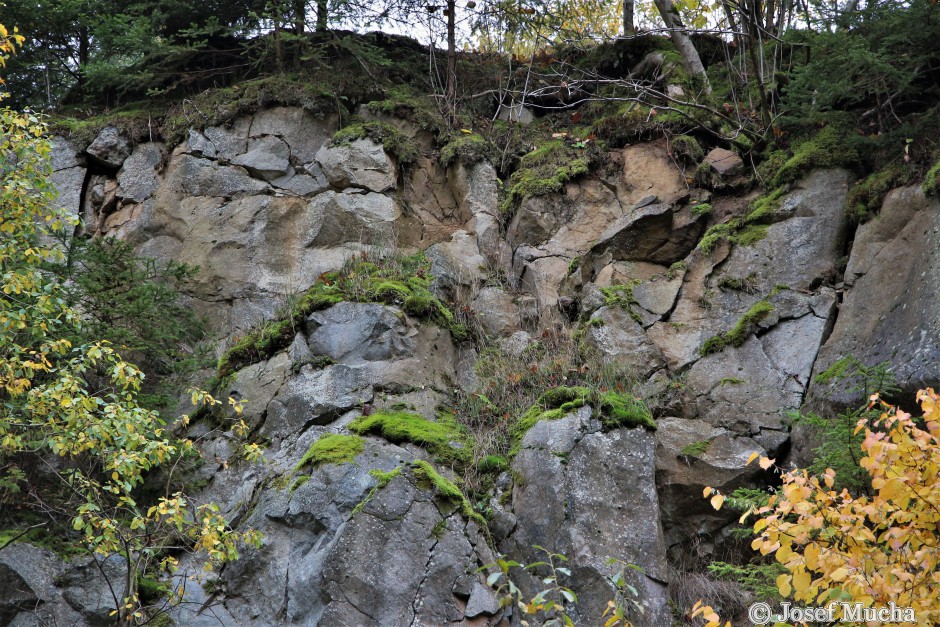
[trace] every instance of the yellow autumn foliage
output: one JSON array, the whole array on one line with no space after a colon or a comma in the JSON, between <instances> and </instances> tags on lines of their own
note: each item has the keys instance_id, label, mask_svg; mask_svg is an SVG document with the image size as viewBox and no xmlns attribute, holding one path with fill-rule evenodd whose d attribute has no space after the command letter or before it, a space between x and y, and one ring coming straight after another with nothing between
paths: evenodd
<instances>
[{"instance_id":1,"label":"yellow autumn foliage","mask_svg":"<svg viewBox=\"0 0 940 627\"><path fill-rule=\"evenodd\" d=\"M805 470L794 470L782 475L782 485L766 506L757 511L752 548L764 555L771 555L789 571L776 579L780 594L806 606L827 606L835 602L835 619L842 618L842 602L876 608L890 604L913 608L919 624L940 624L940 495L940 400L932 388L917 393L924 416L917 418L872 396L871 407L881 409L880 416L874 420L860 419L855 432L864 432L860 465L871 476L872 496L854 496L846 490L834 491L835 472L829 468L822 477L812 476ZM709 613L709 625L717 624L717 615ZM761 458L761 467L769 467L772 460Z\"/></svg>"}]
</instances>

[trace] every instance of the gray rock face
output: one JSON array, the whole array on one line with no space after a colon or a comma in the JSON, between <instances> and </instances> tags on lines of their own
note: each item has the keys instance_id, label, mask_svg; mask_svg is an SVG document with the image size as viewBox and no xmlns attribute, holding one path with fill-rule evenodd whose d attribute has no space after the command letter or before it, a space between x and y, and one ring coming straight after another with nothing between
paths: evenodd
<instances>
[{"instance_id":1,"label":"gray rock face","mask_svg":"<svg viewBox=\"0 0 940 627\"><path fill-rule=\"evenodd\" d=\"M64 209L67 215L78 215L82 202L81 194L86 174L86 169L78 157L78 150L66 140L56 137L52 141L51 163L53 171L50 178L50 182L58 194L55 203L58 208Z\"/></svg>"},{"instance_id":2,"label":"gray rock face","mask_svg":"<svg viewBox=\"0 0 940 627\"><path fill-rule=\"evenodd\" d=\"M628 312L619 307L605 307L599 309L591 316L586 337L588 344L598 350L606 359L627 364L634 369L638 378L646 378L654 371L665 366L665 361L661 352L649 339L640 324L633 320Z\"/></svg>"},{"instance_id":3,"label":"gray rock face","mask_svg":"<svg viewBox=\"0 0 940 627\"><path fill-rule=\"evenodd\" d=\"M336 146L325 146L316 155L316 159L330 183L340 189L351 187L360 188L375 192L383 192L396 187L397 176L395 164L385 152L383 147L369 139L359 139L349 143Z\"/></svg>"},{"instance_id":4,"label":"gray rock face","mask_svg":"<svg viewBox=\"0 0 940 627\"><path fill-rule=\"evenodd\" d=\"M747 465L747 459L754 451L766 456L766 450L752 439L740 436L702 420L667 417L657 420L656 444L656 480L667 547L674 553L669 556L681 560L682 542L688 538L716 531L727 525L727 518L715 511L701 495L705 485L715 488L729 495L737 488L749 483L753 469ZM682 453L697 444L706 446L703 452L690 455Z\"/></svg>"},{"instance_id":5,"label":"gray rock face","mask_svg":"<svg viewBox=\"0 0 940 627\"><path fill-rule=\"evenodd\" d=\"M654 476L654 436L641 429L621 429L602 434L586 409L559 420L540 422L528 432L512 467L520 479L513 490L511 508L517 522L514 530L500 545L501 550L524 562L542 561L546 556L532 547L538 544L569 557L569 566L575 575L571 584L580 600L575 609L580 624L592 624L603 612L614 591L606 577L614 575L606 559L613 558L642 567L645 575L638 575L629 568L625 577L637 588L646 611L644 617L634 617L642 625L666 625L671 620L665 597L665 584L668 579ZM540 581L522 577L517 583L530 595L543 588Z\"/></svg>"},{"instance_id":6,"label":"gray rock face","mask_svg":"<svg viewBox=\"0 0 940 627\"><path fill-rule=\"evenodd\" d=\"M106 168L115 169L119 168L131 153L131 142L121 134L117 128L109 126L101 130L93 142L86 148L86 152L90 158Z\"/></svg>"},{"instance_id":7,"label":"gray rock face","mask_svg":"<svg viewBox=\"0 0 940 627\"><path fill-rule=\"evenodd\" d=\"M98 565L89 558L78 559L66 564L50 551L25 543L16 543L0 550L0 580L4 584L0 590L0 620L4 625L19 626L50 624L64 624L80 626L110 624L113 619L110 614L117 604L114 594L123 596L126 577L126 563L118 557L101 558Z\"/></svg>"},{"instance_id":8,"label":"gray rock face","mask_svg":"<svg viewBox=\"0 0 940 627\"><path fill-rule=\"evenodd\" d=\"M477 243L477 239L472 237L464 230L459 230L452 235L449 241L436 244L428 249L426 255L431 264L431 274L433 278L431 288L437 295L450 301L465 299L477 291L487 266L487 261L480 253Z\"/></svg>"},{"instance_id":9,"label":"gray rock face","mask_svg":"<svg viewBox=\"0 0 940 627\"><path fill-rule=\"evenodd\" d=\"M157 170L163 158L163 145L158 143L145 143L137 146L132 153L124 162L117 176L119 187L117 195L130 202L141 203L150 197L156 192L159 182Z\"/></svg>"},{"instance_id":10,"label":"gray rock face","mask_svg":"<svg viewBox=\"0 0 940 627\"><path fill-rule=\"evenodd\" d=\"M186 597L195 604L173 615L179 624L495 624L506 618L477 569L494 560L489 541L517 562L541 560L534 543L570 557L578 624L595 624L613 593L607 556L644 567L645 576L631 575L648 610L634 624L658 627L671 621L665 605L666 556L678 561L693 545L718 554L730 518L700 497L704 484L729 492L760 479L746 460L753 451L778 456L794 445L781 413L802 405L812 375L849 353L870 364L890 358L906 390L939 383L932 365L938 362L940 203L909 187L890 194L880 215L858 229L845 277L843 301L835 316L847 228L842 209L850 176L839 170L815 172L792 187L769 218L765 237L749 246L720 243L708 254L694 248L709 221L742 216L746 199L714 194L714 217L692 215L688 206L705 198L674 167L663 143L639 144L611 154L609 171L568 183L563 192L524 200L506 225L498 208L497 175L489 164L444 167L435 160L432 140L412 123L389 119L427 150L398 183L398 168L380 146L366 140L330 147L336 119L319 120L299 109L277 108L195 132L165 158L159 144L122 147L122 138L104 131L86 155L109 172L88 178L77 149L57 140L52 163L63 206L84 213L86 232L126 237L142 255L181 261L203 268L190 289L195 309L209 314L222 334L241 335L355 253L379 250L427 251L435 293L472 313L506 353L519 357L548 328L581 317L584 342L607 360L630 365L658 420L658 431L616 430L606 433L588 409L532 427L491 501L489 538L417 474L411 464L430 455L412 444L396 446L370 435L356 462L295 470L304 452L324 434L341 433L361 414L407 407L433 421L456 391L485 393L475 371L478 347L455 344L448 331L411 319L394 306L346 302L313 314L298 327L290 349L238 372L226 391L247 401L246 421L269 445L265 464L237 462L238 448L203 423L192 426L208 462L192 478L208 485L198 497L218 502L235 527L261 529L265 545L227 567L216 588L193 583ZM92 624L105 603L89 572L62 564L40 548L0 551L0 579L14 583L0 592L0 623L27 624L38 606L46 623ZM733 187L746 176L735 159L713 159L709 185ZM703 356L700 349L712 336L728 336L741 323L741 342ZM608 306L602 289L622 284L629 309ZM814 401L841 400L834 389L812 386ZM381 489L371 472L398 469L402 472ZM748 325L747 313L762 300L773 309ZM524 576L517 583L530 594L545 586Z\"/></svg>"},{"instance_id":11,"label":"gray rock face","mask_svg":"<svg viewBox=\"0 0 940 627\"><path fill-rule=\"evenodd\" d=\"M316 355L325 355L341 363L350 364L401 359L413 356L414 342L399 310L376 304L354 303L345 302L310 315L306 322L309 350Z\"/></svg>"},{"instance_id":12,"label":"gray rock face","mask_svg":"<svg viewBox=\"0 0 940 627\"><path fill-rule=\"evenodd\" d=\"M940 359L940 202L933 198L926 199L919 187L906 187L889 192L879 214L869 222L859 226L845 275L846 291L843 303L831 335L820 351L814 373L822 372L841 357L854 356L869 366L888 360L902 390L901 398L909 403L917 389L940 386L936 365ZM815 384L810 392L816 402L833 401L840 406L854 406L864 400L847 394L845 383L834 383L831 387Z\"/></svg>"},{"instance_id":13,"label":"gray rock face","mask_svg":"<svg viewBox=\"0 0 940 627\"><path fill-rule=\"evenodd\" d=\"M493 287L488 287L481 290L471 304L476 319L488 335L493 336L508 335L519 330L521 315L511 296L499 288Z\"/></svg>"},{"instance_id":14,"label":"gray rock face","mask_svg":"<svg viewBox=\"0 0 940 627\"><path fill-rule=\"evenodd\" d=\"M252 176L267 181L271 181L287 175L291 170L289 161L290 150L286 142L276 137L268 135L257 139L251 139L248 143L248 152L236 157L232 162L235 165L244 167Z\"/></svg>"},{"instance_id":15,"label":"gray rock face","mask_svg":"<svg viewBox=\"0 0 940 627\"><path fill-rule=\"evenodd\" d=\"M266 625L281 621L294 624L394 625L462 623L464 619L476 618L483 625L497 624L501 614L480 576L471 573L494 558L475 523L468 523L453 511L455 506L421 485L406 462L410 453L397 447L370 443L357 464L330 466L314 471L312 478L292 493L266 492L248 522L263 531L266 539L262 548L227 568L223 578L228 589L258 591L226 602L226 608L237 620ZM388 471L402 467L400 475L370 496L377 480L367 473L371 469Z\"/></svg>"}]
</instances>

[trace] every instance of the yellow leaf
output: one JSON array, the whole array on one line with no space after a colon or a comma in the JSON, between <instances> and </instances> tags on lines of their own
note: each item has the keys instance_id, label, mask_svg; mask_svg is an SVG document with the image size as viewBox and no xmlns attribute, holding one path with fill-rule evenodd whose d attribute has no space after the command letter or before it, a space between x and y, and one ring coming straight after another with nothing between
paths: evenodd
<instances>
[{"instance_id":1,"label":"yellow leaf","mask_svg":"<svg viewBox=\"0 0 940 627\"><path fill-rule=\"evenodd\" d=\"M782 597L787 598L789 597L792 591L790 583L791 576L786 574L782 574L778 576L776 581L778 589Z\"/></svg>"},{"instance_id":2,"label":"yellow leaf","mask_svg":"<svg viewBox=\"0 0 940 627\"><path fill-rule=\"evenodd\" d=\"M811 583L811 577L809 573L805 571L793 573L792 581L794 589L797 595L803 594L809 587Z\"/></svg>"},{"instance_id":3,"label":"yellow leaf","mask_svg":"<svg viewBox=\"0 0 940 627\"><path fill-rule=\"evenodd\" d=\"M710 502L712 506L715 510L720 510L721 507L725 500L724 496L720 494L717 494L711 498Z\"/></svg>"},{"instance_id":4,"label":"yellow leaf","mask_svg":"<svg viewBox=\"0 0 940 627\"><path fill-rule=\"evenodd\" d=\"M711 495L714 490L712 487L706 486L703 491L703 497L706 498L710 495Z\"/></svg>"},{"instance_id":5,"label":"yellow leaf","mask_svg":"<svg viewBox=\"0 0 940 627\"><path fill-rule=\"evenodd\" d=\"M770 458L762 457L760 460L759 465L761 469L765 470L769 469L773 465L775 460Z\"/></svg>"},{"instance_id":6,"label":"yellow leaf","mask_svg":"<svg viewBox=\"0 0 940 627\"><path fill-rule=\"evenodd\" d=\"M748 458L746 464L747 465L748 465L760 456L759 452L753 452Z\"/></svg>"}]
</instances>

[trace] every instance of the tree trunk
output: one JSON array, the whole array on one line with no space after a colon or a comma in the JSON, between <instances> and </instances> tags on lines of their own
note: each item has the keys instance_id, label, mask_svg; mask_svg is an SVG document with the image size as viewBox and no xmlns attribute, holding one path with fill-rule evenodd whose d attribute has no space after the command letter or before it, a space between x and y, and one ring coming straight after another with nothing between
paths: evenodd
<instances>
[{"instance_id":1,"label":"tree trunk","mask_svg":"<svg viewBox=\"0 0 940 627\"><path fill-rule=\"evenodd\" d=\"M455 26L456 0L447 0L447 7L447 81L446 88L447 104L450 110L452 117L456 109L457 84L456 65L457 57L455 35Z\"/></svg>"},{"instance_id":2,"label":"tree trunk","mask_svg":"<svg viewBox=\"0 0 940 627\"><path fill-rule=\"evenodd\" d=\"M687 33L685 27L682 23L674 6L672 0L654 0L658 10L666 26L669 30L673 43L683 60L686 70L691 76L699 78L702 82L706 93L711 93L711 88L705 70L698 53Z\"/></svg>"},{"instance_id":3,"label":"tree trunk","mask_svg":"<svg viewBox=\"0 0 940 627\"><path fill-rule=\"evenodd\" d=\"M303 34L305 29L306 7L306 0L294 0L293 6L294 22L294 26L295 34L299 36Z\"/></svg>"},{"instance_id":4,"label":"tree trunk","mask_svg":"<svg viewBox=\"0 0 940 627\"><path fill-rule=\"evenodd\" d=\"M316 31L321 32L326 31L328 26L328 0L317 0L316 27Z\"/></svg>"},{"instance_id":5,"label":"tree trunk","mask_svg":"<svg viewBox=\"0 0 940 627\"><path fill-rule=\"evenodd\" d=\"M622 16L623 24L623 35L631 35L635 33L635 19L634 15L635 9L635 0L623 0L623 12Z\"/></svg>"},{"instance_id":6,"label":"tree trunk","mask_svg":"<svg viewBox=\"0 0 940 627\"><path fill-rule=\"evenodd\" d=\"M277 70L280 74L284 74L284 58L281 37L281 22L280 1L276 0L272 3L273 15L273 36L275 48L275 54Z\"/></svg>"}]
</instances>

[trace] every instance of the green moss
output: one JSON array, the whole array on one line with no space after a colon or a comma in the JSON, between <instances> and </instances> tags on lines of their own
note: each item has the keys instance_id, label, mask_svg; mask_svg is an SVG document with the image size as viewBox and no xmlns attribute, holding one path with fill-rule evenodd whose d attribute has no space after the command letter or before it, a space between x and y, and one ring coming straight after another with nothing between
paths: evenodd
<instances>
[{"instance_id":1,"label":"green moss","mask_svg":"<svg viewBox=\"0 0 940 627\"><path fill-rule=\"evenodd\" d=\"M364 122L355 122L345 127L334 134L332 142L333 146L347 144L356 140L368 138L384 146L386 150L395 157L399 165L407 165L416 161L419 155L417 148L412 140L401 132L398 128L388 123L377 121L368 121Z\"/></svg>"},{"instance_id":2,"label":"green moss","mask_svg":"<svg viewBox=\"0 0 940 627\"><path fill-rule=\"evenodd\" d=\"M640 306L633 293L634 288L641 283L638 279L625 284L614 285L600 289L605 299L605 305L609 307L619 307L628 312L633 320L638 323L642 323L641 316L633 309Z\"/></svg>"},{"instance_id":3,"label":"green moss","mask_svg":"<svg viewBox=\"0 0 940 627\"><path fill-rule=\"evenodd\" d=\"M846 201L846 212L854 222L864 222L879 211L885 197L892 189L909 184L914 178L913 170L909 167L899 164L892 164L872 174L855 184L849 192Z\"/></svg>"},{"instance_id":4,"label":"green moss","mask_svg":"<svg viewBox=\"0 0 940 627\"><path fill-rule=\"evenodd\" d=\"M860 162L860 156L849 140L850 132L833 124L820 130L811 137L803 141L796 146L791 157L785 161L769 182L770 188L793 182L815 169L853 166Z\"/></svg>"},{"instance_id":5,"label":"green moss","mask_svg":"<svg viewBox=\"0 0 940 627\"><path fill-rule=\"evenodd\" d=\"M706 231L697 245L697 249L701 250L703 253L708 254L722 241L727 241L733 234L737 227L737 221L730 221L730 222L715 224Z\"/></svg>"},{"instance_id":6,"label":"green moss","mask_svg":"<svg viewBox=\"0 0 940 627\"><path fill-rule=\"evenodd\" d=\"M679 135L674 137L670 141L670 146L673 156L681 163L687 166L695 166L702 161L705 153L695 138L687 135Z\"/></svg>"},{"instance_id":7,"label":"green moss","mask_svg":"<svg viewBox=\"0 0 940 627\"><path fill-rule=\"evenodd\" d=\"M650 410L645 402L628 394L624 394L613 392L609 392L600 395L599 403L601 415L601 421L605 428L610 429L622 427L633 428L642 427L648 430L655 430L657 427Z\"/></svg>"},{"instance_id":8,"label":"green moss","mask_svg":"<svg viewBox=\"0 0 940 627\"><path fill-rule=\"evenodd\" d=\"M269 358L290 345L308 315L343 301L360 302L377 302L401 306L406 313L423 319L430 320L451 331L456 339L465 339L470 335L465 326L456 323L452 312L430 292L430 263L423 253L406 256L390 255L381 259L381 263L374 263L363 256L351 258L340 271L324 273L314 285L298 297L277 319L265 323L249 332L224 353L217 366L217 378L223 380L242 368Z\"/></svg>"},{"instance_id":9,"label":"green moss","mask_svg":"<svg viewBox=\"0 0 940 627\"><path fill-rule=\"evenodd\" d=\"M364 507L375 495L378 491L386 487L393 479L401 474L402 467L400 466L390 471L382 471L378 469L373 469L369 471L370 476L376 478L377 482L362 501L356 505L352 512L353 515L360 512Z\"/></svg>"},{"instance_id":10,"label":"green moss","mask_svg":"<svg viewBox=\"0 0 940 627\"><path fill-rule=\"evenodd\" d=\"M436 105L432 99L417 94L407 85L397 85L387 90L384 99L371 101L367 104L367 108L374 114L384 114L400 120L407 120L438 137L446 135L448 129Z\"/></svg>"},{"instance_id":11,"label":"green moss","mask_svg":"<svg viewBox=\"0 0 940 627\"><path fill-rule=\"evenodd\" d=\"M487 455L477 461L477 468L480 472L497 474L509 470L509 462L505 457L497 455Z\"/></svg>"},{"instance_id":12,"label":"green moss","mask_svg":"<svg viewBox=\"0 0 940 627\"><path fill-rule=\"evenodd\" d=\"M348 425L349 430L360 435L373 434L378 435L393 443L412 443L426 449L442 462L466 462L470 454L470 446L463 428L452 417L445 414L439 414L437 423L414 413L406 412L378 411L367 416L360 416Z\"/></svg>"},{"instance_id":13,"label":"green moss","mask_svg":"<svg viewBox=\"0 0 940 627\"><path fill-rule=\"evenodd\" d=\"M731 221L714 225L707 230L696 247L706 254L710 253L720 242L724 241L743 246L749 246L763 239L767 236L769 226L761 224L743 224L738 220Z\"/></svg>"},{"instance_id":14,"label":"green moss","mask_svg":"<svg viewBox=\"0 0 940 627\"><path fill-rule=\"evenodd\" d=\"M694 458L698 458L706 453L710 445L710 440L703 440L688 444L681 449L679 455L685 457Z\"/></svg>"},{"instance_id":15,"label":"green moss","mask_svg":"<svg viewBox=\"0 0 940 627\"><path fill-rule=\"evenodd\" d=\"M557 420L574 410L588 403L593 396L592 391L585 387L567 387L563 386L548 390L541 395L536 403L531 406L524 414L517 419L510 429L510 437L513 443L511 456L518 452L523 436L537 423L544 420Z\"/></svg>"},{"instance_id":16,"label":"green moss","mask_svg":"<svg viewBox=\"0 0 940 627\"><path fill-rule=\"evenodd\" d=\"M746 226L738 231L730 241L741 246L749 246L766 238L769 229L769 225L760 225L752 224Z\"/></svg>"},{"instance_id":17,"label":"green moss","mask_svg":"<svg viewBox=\"0 0 940 627\"><path fill-rule=\"evenodd\" d=\"M710 203L700 203L695 205L690 208L690 212L692 216L710 215L714 209Z\"/></svg>"},{"instance_id":18,"label":"green moss","mask_svg":"<svg viewBox=\"0 0 940 627\"><path fill-rule=\"evenodd\" d=\"M524 156L521 160L518 168L509 179L506 196L500 208L508 213L512 211L527 198L562 191L567 182L588 173L597 159L592 149L574 148L562 140L552 140Z\"/></svg>"},{"instance_id":19,"label":"green moss","mask_svg":"<svg viewBox=\"0 0 940 627\"><path fill-rule=\"evenodd\" d=\"M172 592L172 588L168 583L161 581L157 578L151 575L140 575L137 580L137 590L141 604L144 606L156 605L160 600L169 598Z\"/></svg>"},{"instance_id":20,"label":"green moss","mask_svg":"<svg viewBox=\"0 0 940 627\"><path fill-rule=\"evenodd\" d=\"M102 129L111 126L117 128L120 133L134 144L145 142L161 138L161 120L165 114L164 105L148 103L137 103L103 114L82 118L77 118L52 116L49 121L49 133L69 138L81 147L89 146Z\"/></svg>"},{"instance_id":21,"label":"green moss","mask_svg":"<svg viewBox=\"0 0 940 627\"><path fill-rule=\"evenodd\" d=\"M688 268L688 263L684 261L677 261L670 265L666 275L668 280L672 280L680 273L685 272Z\"/></svg>"},{"instance_id":22,"label":"green moss","mask_svg":"<svg viewBox=\"0 0 940 627\"><path fill-rule=\"evenodd\" d=\"M307 483L310 479L310 475L301 475L295 479L289 487L287 492L292 493Z\"/></svg>"},{"instance_id":23,"label":"green moss","mask_svg":"<svg viewBox=\"0 0 940 627\"><path fill-rule=\"evenodd\" d=\"M746 383L746 381L742 379L734 377L723 377L719 382L719 386L730 385L738 385Z\"/></svg>"},{"instance_id":24,"label":"green moss","mask_svg":"<svg viewBox=\"0 0 940 627\"><path fill-rule=\"evenodd\" d=\"M483 161L494 162L498 156L498 152L493 144L480 135L475 133L460 134L442 148L440 154L440 163L446 167L458 161L465 166L470 166Z\"/></svg>"},{"instance_id":25,"label":"green moss","mask_svg":"<svg viewBox=\"0 0 940 627\"><path fill-rule=\"evenodd\" d=\"M775 308L767 300L760 300L750 307L748 311L738 320L733 328L728 332L711 337L704 343L700 350L700 354L704 356L722 350L728 346L740 347L756 329L759 322L766 318Z\"/></svg>"},{"instance_id":26,"label":"green moss","mask_svg":"<svg viewBox=\"0 0 940 627\"><path fill-rule=\"evenodd\" d=\"M311 445L297 465L296 471L308 466L315 468L323 464L338 464L352 462L357 456L363 452L365 444L362 437L338 434L328 434L323 436Z\"/></svg>"},{"instance_id":27,"label":"green moss","mask_svg":"<svg viewBox=\"0 0 940 627\"><path fill-rule=\"evenodd\" d=\"M925 195L930 196L940 195L940 161L938 161L927 173L922 184L922 189Z\"/></svg>"},{"instance_id":28,"label":"green moss","mask_svg":"<svg viewBox=\"0 0 940 627\"><path fill-rule=\"evenodd\" d=\"M785 192L785 187L778 187L771 192L760 197L751 202L750 206L750 210L746 215L744 219L744 224L757 224L770 222L779 208L781 199Z\"/></svg>"},{"instance_id":29,"label":"green moss","mask_svg":"<svg viewBox=\"0 0 940 627\"><path fill-rule=\"evenodd\" d=\"M0 548L4 547L12 540L27 543L50 550L67 562L76 557L89 555L89 552L78 537L72 538L70 533L58 534L44 526L36 527L28 530L25 534L21 535L26 528L38 522L34 516L30 514L18 524L22 524L24 528L12 528L0 530Z\"/></svg>"},{"instance_id":30,"label":"green moss","mask_svg":"<svg viewBox=\"0 0 940 627\"><path fill-rule=\"evenodd\" d=\"M457 505L465 518L474 520L479 524L485 526L486 521L480 514L474 511L471 503L459 488L453 483L438 473L430 463L418 460L411 463L415 478L420 482L426 483L429 487L433 487L437 494Z\"/></svg>"},{"instance_id":31,"label":"green moss","mask_svg":"<svg viewBox=\"0 0 940 627\"><path fill-rule=\"evenodd\" d=\"M580 266L581 260L581 256L574 256L569 263L567 269L567 275L572 275L577 271Z\"/></svg>"}]
</instances>

